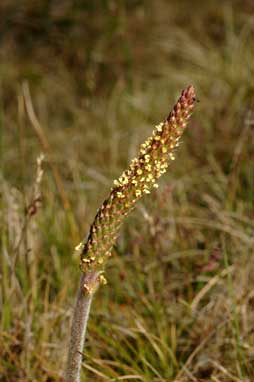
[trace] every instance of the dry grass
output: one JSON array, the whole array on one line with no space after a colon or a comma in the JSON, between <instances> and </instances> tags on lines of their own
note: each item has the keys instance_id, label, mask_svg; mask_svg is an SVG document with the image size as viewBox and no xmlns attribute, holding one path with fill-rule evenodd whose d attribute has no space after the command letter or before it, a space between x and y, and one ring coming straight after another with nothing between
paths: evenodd
<instances>
[{"instance_id":1,"label":"dry grass","mask_svg":"<svg viewBox=\"0 0 254 382\"><path fill-rule=\"evenodd\" d=\"M254 341L253 178L253 130L254 126L253 33L254 23L249 1L214 7L214 2L197 7L192 19L187 19L185 8L160 0L145 6L138 2L129 8L124 4L81 11L96 16L103 26L96 29L93 21L87 26L90 42L81 43L84 32L80 24L75 42L68 38L60 44L54 28L64 34L55 20L52 29L48 23L38 45L27 39L18 42L19 50L15 48L15 34L8 29L1 43L3 55L0 66L0 164L0 236L1 249L0 282L0 382L33 381L51 382L62 380L73 301L79 278L78 260L73 253L73 248L88 231L96 210L106 196L114 178L120 174L154 124L163 118L168 106L174 102L180 89L190 83L195 84L200 100L194 119L179 149L178 158L156 192L141 204L125 225L107 268L109 284L99 290L94 301L84 356L83 379L87 381L121 381L129 380L150 382L231 381L251 382L254 378ZM29 83L34 110L50 150L46 158L41 189L43 199L33 214L28 213L33 203L36 180L36 157L44 150L27 112L24 96L25 80ZM33 16L20 12L16 32L33 26ZM89 52L87 67L81 59L84 46ZM80 60L71 61L69 51L79 51ZM61 193L67 196L70 207L66 207ZM61 187L55 176L54 167L59 172ZM109 35L102 34L100 28L107 30ZM32 53L27 55L28 43Z\"/></svg>"}]
</instances>

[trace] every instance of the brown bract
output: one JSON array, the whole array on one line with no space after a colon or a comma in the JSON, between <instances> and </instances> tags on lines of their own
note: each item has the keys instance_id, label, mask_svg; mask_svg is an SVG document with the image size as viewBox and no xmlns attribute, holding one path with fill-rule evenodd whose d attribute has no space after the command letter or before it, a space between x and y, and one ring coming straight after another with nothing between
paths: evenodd
<instances>
[{"instance_id":1,"label":"brown bract","mask_svg":"<svg viewBox=\"0 0 254 382\"><path fill-rule=\"evenodd\" d=\"M114 186L111 190L109 197L105 200L95 217L87 241L79 246L81 250L81 268L84 272L96 269L102 269L105 261L111 254L111 249L115 242L120 227L126 215L130 213L134 207L136 202L145 194L149 194L152 189L158 187L157 180L165 172L169 165L170 161L175 159L174 153L177 146L193 110L196 100L194 87L189 85L182 93L176 104L166 120L155 127L152 136L147 139L140 147L139 155L133 159L128 169L122 173L119 179L114 181Z\"/></svg>"}]
</instances>

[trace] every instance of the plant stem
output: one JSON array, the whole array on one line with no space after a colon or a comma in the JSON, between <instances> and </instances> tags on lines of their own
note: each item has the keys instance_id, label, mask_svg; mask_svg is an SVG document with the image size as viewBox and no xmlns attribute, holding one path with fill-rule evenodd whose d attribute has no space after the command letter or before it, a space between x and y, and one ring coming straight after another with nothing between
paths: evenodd
<instances>
[{"instance_id":1,"label":"plant stem","mask_svg":"<svg viewBox=\"0 0 254 382\"><path fill-rule=\"evenodd\" d=\"M80 382L80 372L82 360L82 353L85 339L86 329L90 311L90 308L93 296L98 286L99 282L99 272L93 271L94 272L83 273L80 280L80 283L75 306L71 330L70 342L65 381L68 382Z\"/></svg>"}]
</instances>

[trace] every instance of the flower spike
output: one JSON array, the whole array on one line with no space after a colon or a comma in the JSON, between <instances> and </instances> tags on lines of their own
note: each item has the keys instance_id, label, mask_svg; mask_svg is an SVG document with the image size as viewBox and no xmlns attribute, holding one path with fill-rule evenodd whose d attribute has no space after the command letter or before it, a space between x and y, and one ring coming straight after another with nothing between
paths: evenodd
<instances>
[{"instance_id":1,"label":"flower spike","mask_svg":"<svg viewBox=\"0 0 254 382\"><path fill-rule=\"evenodd\" d=\"M196 101L195 91L193 86L188 86L182 93L176 104L166 120L155 127L152 136L147 139L141 146L137 157L132 160L128 169L116 180L108 198L104 202L98 211L91 227L87 241L81 244L81 268L84 272L102 269L105 261L111 254L111 250L115 242L119 229L125 218L133 209L137 201L145 194L149 194L152 189L158 187L157 181L162 174L165 173L169 165L170 161L175 159L174 153L176 148L189 120Z\"/></svg>"}]
</instances>

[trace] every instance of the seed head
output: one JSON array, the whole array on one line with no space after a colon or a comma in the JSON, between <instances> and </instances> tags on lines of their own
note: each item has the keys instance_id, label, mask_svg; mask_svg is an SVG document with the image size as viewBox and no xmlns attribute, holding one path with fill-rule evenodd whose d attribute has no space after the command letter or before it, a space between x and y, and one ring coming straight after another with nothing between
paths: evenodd
<instances>
[{"instance_id":1,"label":"seed head","mask_svg":"<svg viewBox=\"0 0 254 382\"><path fill-rule=\"evenodd\" d=\"M87 241L81 244L81 269L85 272L95 269L97 270L103 268L105 260L110 256L112 247L114 244L121 225L124 219L133 209L137 201L145 194L149 194L152 189L158 187L157 181L160 176L165 173L170 161L175 159L175 150L189 120L196 101L194 87L189 85L182 93L176 104L166 120L155 127L152 136L147 139L141 146L137 157L132 160L128 169L116 180L109 196L104 202L98 211L91 227Z\"/></svg>"}]
</instances>

